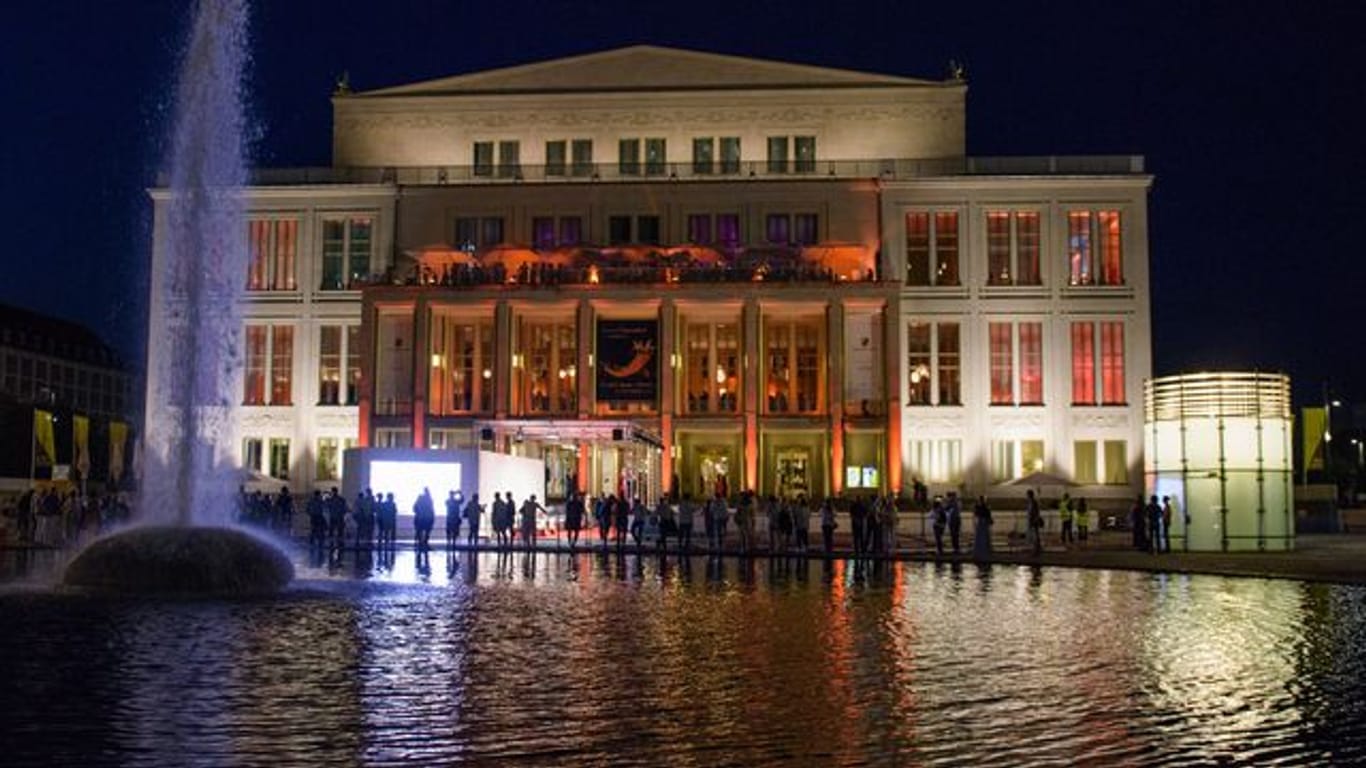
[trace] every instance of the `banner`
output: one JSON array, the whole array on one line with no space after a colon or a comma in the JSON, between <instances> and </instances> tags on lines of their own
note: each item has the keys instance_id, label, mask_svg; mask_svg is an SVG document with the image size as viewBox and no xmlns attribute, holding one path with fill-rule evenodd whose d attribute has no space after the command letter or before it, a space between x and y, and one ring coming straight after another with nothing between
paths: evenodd
<instances>
[{"instance_id":1,"label":"banner","mask_svg":"<svg viewBox=\"0 0 1366 768\"><path fill-rule=\"evenodd\" d=\"M659 394L658 321L652 320L598 320L596 334L596 396L599 401L656 402Z\"/></svg>"},{"instance_id":2,"label":"banner","mask_svg":"<svg viewBox=\"0 0 1366 768\"><path fill-rule=\"evenodd\" d=\"M1304 451L1303 458L1306 470L1322 470L1324 466L1324 458L1322 450L1327 422L1327 413L1324 407L1307 407L1302 409L1303 417L1303 429L1302 434Z\"/></svg>"},{"instance_id":3,"label":"banner","mask_svg":"<svg viewBox=\"0 0 1366 768\"><path fill-rule=\"evenodd\" d=\"M880 316L874 312L850 312L845 315L844 342L846 368L844 402L862 408L853 415L861 415L863 408L878 412L876 408L883 395L883 378L880 374L882 354Z\"/></svg>"},{"instance_id":4,"label":"banner","mask_svg":"<svg viewBox=\"0 0 1366 768\"><path fill-rule=\"evenodd\" d=\"M49 412L38 409L34 409L34 467L52 467L56 460L55 437L53 426L53 415Z\"/></svg>"},{"instance_id":5,"label":"banner","mask_svg":"<svg viewBox=\"0 0 1366 768\"><path fill-rule=\"evenodd\" d=\"M120 481L124 472L124 448L126 443L128 427L125 423L115 421L109 424L109 478L116 484Z\"/></svg>"},{"instance_id":6,"label":"banner","mask_svg":"<svg viewBox=\"0 0 1366 768\"><path fill-rule=\"evenodd\" d=\"M73 415L73 465L78 472L82 480L88 479L90 469L89 434L89 420L87 416Z\"/></svg>"}]
</instances>

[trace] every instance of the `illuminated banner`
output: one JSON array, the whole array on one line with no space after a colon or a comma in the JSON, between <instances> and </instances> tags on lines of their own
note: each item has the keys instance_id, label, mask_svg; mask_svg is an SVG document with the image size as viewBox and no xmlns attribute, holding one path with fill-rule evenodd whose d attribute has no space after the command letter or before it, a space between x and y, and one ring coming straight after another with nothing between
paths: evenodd
<instances>
[{"instance_id":1,"label":"illuminated banner","mask_svg":"<svg viewBox=\"0 0 1366 768\"><path fill-rule=\"evenodd\" d=\"M658 396L658 322L654 320L598 320L596 335L597 362L596 367L596 397L600 401L656 402Z\"/></svg>"},{"instance_id":2,"label":"illuminated banner","mask_svg":"<svg viewBox=\"0 0 1366 768\"><path fill-rule=\"evenodd\" d=\"M1326 429L1326 408L1320 407L1307 407L1302 409L1303 417L1303 458L1306 469L1311 470L1324 470L1324 459L1323 452L1319 449L1323 446Z\"/></svg>"}]
</instances>

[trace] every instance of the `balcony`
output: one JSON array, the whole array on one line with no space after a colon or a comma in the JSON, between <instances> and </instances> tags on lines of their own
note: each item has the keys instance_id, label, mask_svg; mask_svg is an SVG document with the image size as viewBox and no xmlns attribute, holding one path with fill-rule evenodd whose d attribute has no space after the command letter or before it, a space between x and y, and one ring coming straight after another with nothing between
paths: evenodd
<instances>
[{"instance_id":1,"label":"balcony","mask_svg":"<svg viewBox=\"0 0 1366 768\"><path fill-rule=\"evenodd\" d=\"M874 250L860 244L824 244L804 246L763 246L724 248L692 245L674 246L583 246L541 250L508 244L474 252L445 246L430 246L405 252L393 274L376 283L468 288L503 286L546 288L569 286L677 284L735 284L739 283L804 284L879 283Z\"/></svg>"},{"instance_id":2,"label":"balcony","mask_svg":"<svg viewBox=\"0 0 1366 768\"><path fill-rule=\"evenodd\" d=\"M1041 156L799 161L776 161L641 163L623 166L615 162L543 165L488 166L431 166L259 168L251 171L252 186L367 184L422 186L489 184L621 183L673 181L739 181L743 180L878 179L888 181L960 176L1026 176L1127 175L1144 173L1144 157L1137 155L1106 156Z\"/></svg>"}]
</instances>

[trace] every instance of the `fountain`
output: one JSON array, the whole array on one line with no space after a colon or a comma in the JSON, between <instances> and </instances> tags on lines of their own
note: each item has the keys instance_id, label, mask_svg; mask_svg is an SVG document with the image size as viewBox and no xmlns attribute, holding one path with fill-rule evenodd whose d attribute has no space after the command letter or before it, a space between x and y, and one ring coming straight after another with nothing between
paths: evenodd
<instances>
[{"instance_id":1,"label":"fountain","mask_svg":"<svg viewBox=\"0 0 1366 768\"><path fill-rule=\"evenodd\" d=\"M242 80L246 51L246 0L199 0L181 68L167 168L170 196L165 211L166 247L152 258L149 342L172 350L159 370L149 370L142 496L137 515L144 524L94 542L71 562L64 575L65 584L90 590L193 593L257 593L277 591L293 578L293 565L277 547L251 533L226 525L232 509L236 472L231 450L235 433L234 402L242 383L242 322L240 302L248 266L242 189L247 180Z\"/></svg>"}]
</instances>

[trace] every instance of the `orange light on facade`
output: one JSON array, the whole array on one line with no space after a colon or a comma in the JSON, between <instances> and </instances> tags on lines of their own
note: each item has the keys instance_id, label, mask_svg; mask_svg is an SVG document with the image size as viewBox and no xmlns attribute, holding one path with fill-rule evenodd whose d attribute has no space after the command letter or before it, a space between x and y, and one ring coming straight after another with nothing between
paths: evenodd
<instances>
[{"instance_id":1,"label":"orange light on facade","mask_svg":"<svg viewBox=\"0 0 1366 768\"><path fill-rule=\"evenodd\" d=\"M588 282L595 285L600 283L600 277L597 265L590 265L588 273Z\"/></svg>"}]
</instances>

